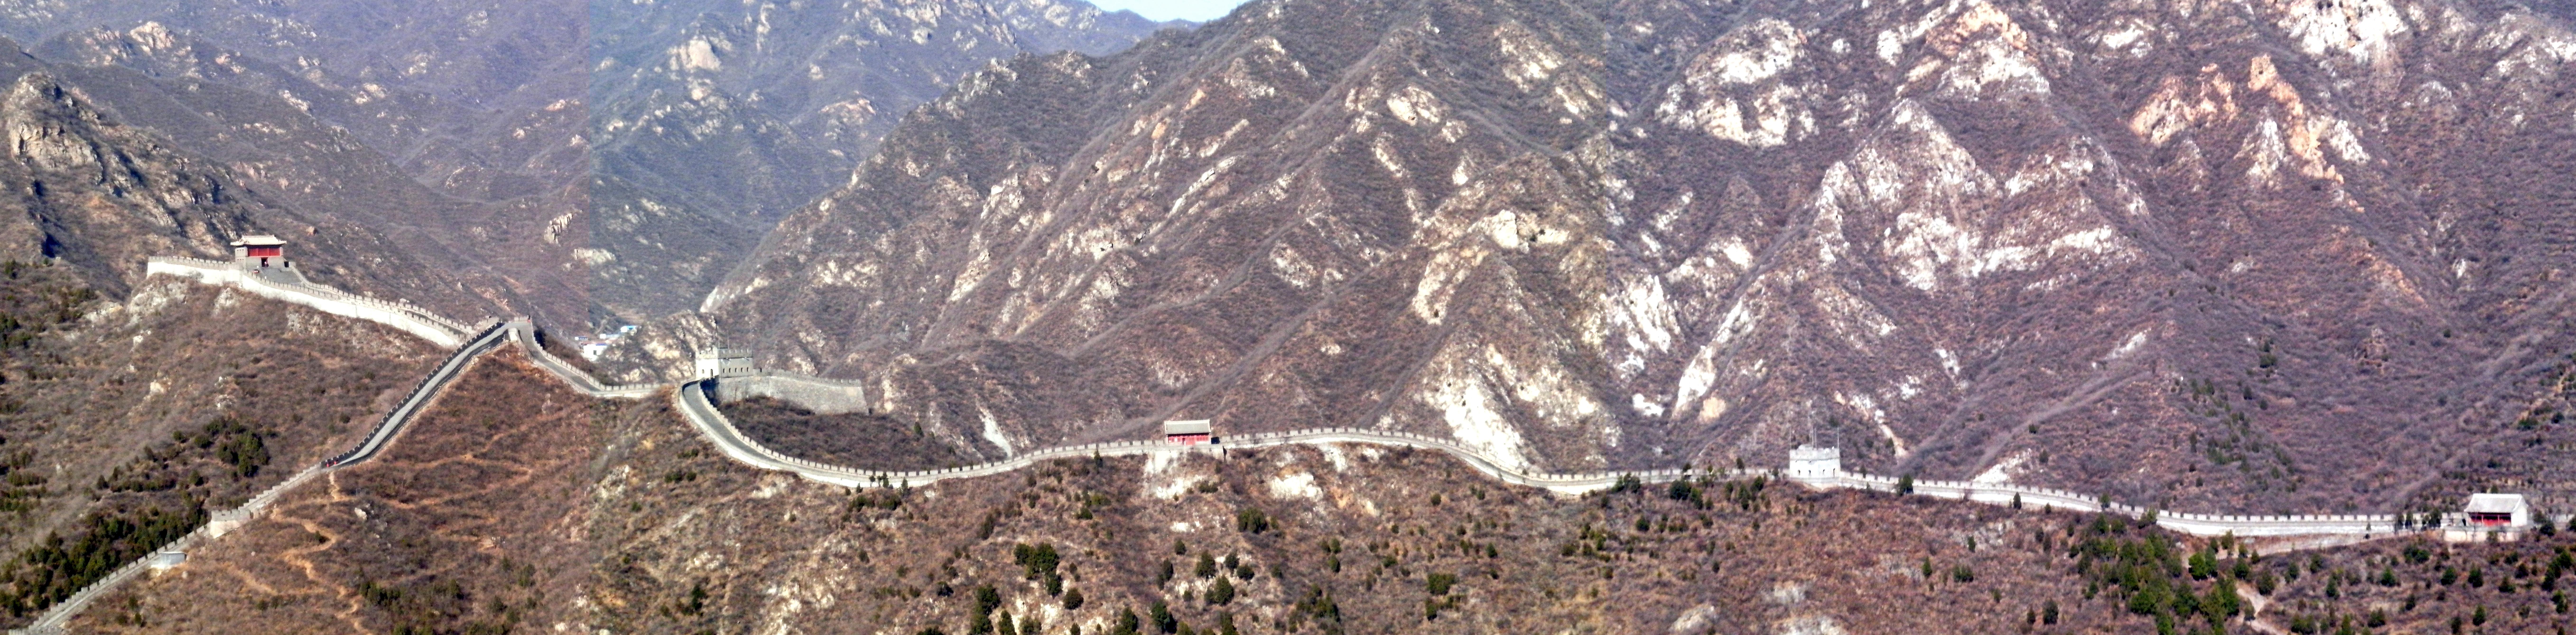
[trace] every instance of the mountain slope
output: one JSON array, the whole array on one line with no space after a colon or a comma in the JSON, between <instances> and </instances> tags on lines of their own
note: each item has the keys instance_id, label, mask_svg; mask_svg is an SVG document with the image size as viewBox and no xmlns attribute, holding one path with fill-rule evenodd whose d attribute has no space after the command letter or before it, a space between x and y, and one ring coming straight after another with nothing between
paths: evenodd
<instances>
[{"instance_id":1,"label":"mountain slope","mask_svg":"<svg viewBox=\"0 0 2576 635\"><path fill-rule=\"evenodd\" d=\"M2576 167L2567 24L2505 5L2447 2L2077 7L2048 2L1752 4L1294 1L1256 3L1195 32L1160 35L1117 57L1025 56L969 80L898 127L848 186L788 219L709 301L718 334L783 366L880 381L880 412L1008 437L1016 448L1136 434L1160 419L1212 417L1227 430L1358 424L1446 435L1503 456L1559 469L1766 461L1810 438L1844 447L1847 464L1874 471L2011 479L2236 511L2402 506L2474 441L2499 434L2569 350L2576 191L2557 175Z\"/></svg>"},{"instance_id":2,"label":"mountain slope","mask_svg":"<svg viewBox=\"0 0 2576 635\"><path fill-rule=\"evenodd\" d=\"M1125 13L1106 14L1083 2L842 1L836 2L678 2L601 4L590 36L598 61L591 87L596 163L592 208L598 215L593 281L608 309L635 322L691 309L759 240L778 218L838 185L904 112L935 97L959 77L1016 53L1073 50L1093 54L1113 53L1162 26Z\"/></svg>"},{"instance_id":3,"label":"mountain slope","mask_svg":"<svg viewBox=\"0 0 2576 635\"><path fill-rule=\"evenodd\" d=\"M394 329L163 276L149 279L123 298L110 299L81 286L71 267L12 263L0 264L0 323L8 333L0 345L0 470L8 479L0 491L0 575L0 620L17 627L71 592L203 522L205 511L230 508L356 441L444 355L436 346Z\"/></svg>"},{"instance_id":4,"label":"mountain slope","mask_svg":"<svg viewBox=\"0 0 2576 635\"><path fill-rule=\"evenodd\" d=\"M9 193L1 196L0 255L27 264L56 258L71 266L91 289L119 298L141 281L146 258L157 255L229 257L227 242L241 235L267 233L289 237L297 256L323 281L359 292L402 292L440 309L470 314L483 311L484 304L462 290L457 273L445 267L423 267L413 254L361 223L305 212L274 194L293 184L245 177L240 172L260 173L260 163L224 163L177 146L160 128L133 125L129 111L166 123L166 86L109 73L47 65L0 43L0 80L9 87L0 100L0 131L9 141L9 151L0 157L0 179ZM225 125L179 131L215 138L234 138ZM132 109L116 111L96 98L102 92ZM244 129L281 131L255 117Z\"/></svg>"},{"instance_id":5,"label":"mountain slope","mask_svg":"<svg viewBox=\"0 0 2576 635\"><path fill-rule=\"evenodd\" d=\"M28 42L48 60L104 75L130 69L163 85L240 90L217 98L164 93L173 140L204 156L265 163L311 213L342 215L392 237L414 257L475 278L459 290L553 324L632 322L691 309L779 217L839 183L898 116L996 56L1066 48L1107 54L1164 25L1074 2L809 2L503 3L475 0L429 2L0 0L0 35ZM239 114L291 104L298 113L260 116L278 130L245 128Z\"/></svg>"}]
</instances>

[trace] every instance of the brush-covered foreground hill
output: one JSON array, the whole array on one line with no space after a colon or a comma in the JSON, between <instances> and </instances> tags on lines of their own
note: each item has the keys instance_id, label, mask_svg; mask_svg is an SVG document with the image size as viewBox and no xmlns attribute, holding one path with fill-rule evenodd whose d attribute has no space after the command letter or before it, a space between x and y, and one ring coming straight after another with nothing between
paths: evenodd
<instances>
[{"instance_id":1,"label":"brush-covered foreground hill","mask_svg":"<svg viewBox=\"0 0 2576 635\"><path fill-rule=\"evenodd\" d=\"M203 523L207 511L231 508L296 472L346 448L366 433L446 352L409 334L236 292L158 276L144 282L120 303L86 288L70 267L0 262L0 407L0 559L0 621L14 626L80 587Z\"/></svg>"},{"instance_id":2,"label":"brush-covered foreground hill","mask_svg":"<svg viewBox=\"0 0 2576 635\"><path fill-rule=\"evenodd\" d=\"M2425 626L2488 607L2481 633L2543 633L2560 620L2541 582L2566 541L2448 547L2413 541L2252 558L2233 543L2183 539L2102 517L1748 483L1639 488L1573 498L1491 483L1445 455L1353 445L1283 448L1209 456L1056 461L1014 474L910 488L851 491L728 463L657 400L608 402L579 399L507 351L483 359L381 459L333 474L169 570L104 597L73 628L104 633L353 632L745 632L1101 634L1167 633L1597 632L1628 633L2038 632L2256 631L2246 620L2305 628L2330 615ZM2503 563L2437 590L2442 570L2480 562ZM2390 554L2412 554L2394 567L2399 585L2375 582Z\"/></svg>"},{"instance_id":3,"label":"brush-covered foreground hill","mask_svg":"<svg viewBox=\"0 0 2576 635\"><path fill-rule=\"evenodd\" d=\"M1451 437L1510 462L1562 470L1777 460L1783 447L1820 437L1860 470L2057 485L2183 508L2247 512L2397 508L2449 469L2530 456L2482 454L2558 379L2576 345L2576 180L2576 38L2564 17L2483 1L2227 2L1742 2L1270 0L1188 33L1163 33L1116 57L1026 56L979 75L906 119L843 188L787 220L709 301L712 316L664 337L757 347L768 365L875 380L878 410L968 433L991 426L1019 447L1136 436L1165 418L1213 418L1221 431L1327 426L1392 428ZM621 350L624 364L685 364L686 345ZM2567 506L2571 483L2533 480L2518 488Z\"/></svg>"}]
</instances>

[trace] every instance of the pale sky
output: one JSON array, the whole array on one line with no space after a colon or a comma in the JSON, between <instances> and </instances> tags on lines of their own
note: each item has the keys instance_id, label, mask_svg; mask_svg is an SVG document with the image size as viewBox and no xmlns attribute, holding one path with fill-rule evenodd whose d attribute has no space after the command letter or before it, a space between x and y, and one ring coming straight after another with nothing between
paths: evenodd
<instances>
[{"instance_id":1,"label":"pale sky","mask_svg":"<svg viewBox=\"0 0 2576 635\"><path fill-rule=\"evenodd\" d=\"M1160 21L1178 19L1206 22L1222 17L1241 4L1245 0L1090 0L1094 4L1106 11L1131 10L1148 19Z\"/></svg>"}]
</instances>

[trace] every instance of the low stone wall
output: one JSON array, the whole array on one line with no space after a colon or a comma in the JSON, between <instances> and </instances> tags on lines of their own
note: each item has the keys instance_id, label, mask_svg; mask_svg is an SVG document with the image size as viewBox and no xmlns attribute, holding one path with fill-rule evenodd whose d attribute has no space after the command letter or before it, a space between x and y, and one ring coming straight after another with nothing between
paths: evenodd
<instances>
[{"instance_id":1,"label":"low stone wall","mask_svg":"<svg viewBox=\"0 0 2576 635\"><path fill-rule=\"evenodd\" d=\"M2395 515L2259 515L2203 514L2150 509L2116 502L2105 505L2099 497L2071 491L2008 484L1926 480L1912 483L1912 494L2001 505L2019 501L2026 509L2043 507L2085 512L2110 512L2135 518L2155 512L2157 525L2177 532L2201 536L2235 535L2241 537L2313 536L2326 535L2379 536L2401 532ZM1791 473L1790 480L1818 488L1851 488L1890 492L1898 491L1901 479L1848 472L1824 474Z\"/></svg>"},{"instance_id":2,"label":"low stone wall","mask_svg":"<svg viewBox=\"0 0 2576 635\"><path fill-rule=\"evenodd\" d=\"M778 399L819 414L839 414L864 411L868 408L863 382L849 380L832 380L779 371L764 371L757 375L712 379L714 398L721 404L759 396Z\"/></svg>"},{"instance_id":3,"label":"low stone wall","mask_svg":"<svg viewBox=\"0 0 2576 635\"><path fill-rule=\"evenodd\" d=\"M152 257L147 265L147 275L163 274L193 278L207 284L232 287L264 297L309 307L327 313L375 322L399 329L450 349L463 344L467 333L441 318L426 315L426 311L398 303L352 295L317 285L289 285L267 281L230 263L202 259L173 257Z\"/></svg>"}]
</instances>

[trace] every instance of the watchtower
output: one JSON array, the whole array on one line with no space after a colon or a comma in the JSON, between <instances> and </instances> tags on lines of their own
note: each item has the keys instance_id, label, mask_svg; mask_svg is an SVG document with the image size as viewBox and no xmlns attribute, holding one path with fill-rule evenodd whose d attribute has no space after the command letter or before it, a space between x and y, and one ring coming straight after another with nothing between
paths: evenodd
<instances>
[{"instance_id":1,"label":"watchtower","mask_svg":"<svg viewBox=\"0 0 2576 635\"><path fill-rule=\"evenodd\" d=\"M1212 426L1209 420L1176 420L1163 422L1165 439L1169 443L1179 445L1198 445L1212 442Z\"/></svg>"},{"instance_id":2,"label":"watchtower","mask_svg":"<svg viewBox=\"0 0 2576 635\"><path fill-rule=\"evenodd\" d=\"M748 349L718 347L700 348L696 354L695 375L699 379L748 376L755 373L752 355Z\"/></svg>"},{"instance_id":3,"label":"watchtower","mask_svg":"<svg viewBox=\"0 0 2576 635\"><path fill-rule=\"evenodd\" d=\"M287 243L273 235L249 235L230 243L233 248L235 261L247 267L267 268L272 266L287 267L287 260L283 253L283 246Z\"/></svg>"},{"instance_id":4,"label":"watchtower","mask_svg":"<svg viewBox=\"0 0 2576 635\"><path fill-rule=\"evenodd\" d=\"M2464 510L2468 523L2474 526L2507 529L2516 529L2530 526L2532 522L2532 510L2522 494L2477 493L2471 495Z\"/></svg>"},{"instance_id":5,"label":"watchtower","mask_svg":"<svg viewBox=\"0 0 2576 635\"><path fill-rule=\"evenodd\" d=\"M1802 445L1791 450L1788 471L1789 477L1827 477L1837 475L1840 471L1838 447L1818 447Z\"/></svg>"}]
</instances>

